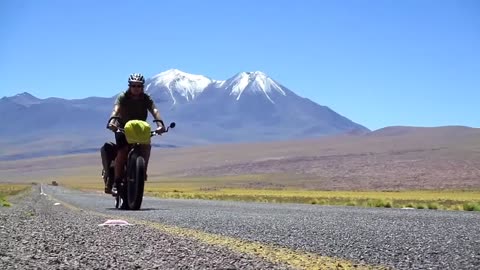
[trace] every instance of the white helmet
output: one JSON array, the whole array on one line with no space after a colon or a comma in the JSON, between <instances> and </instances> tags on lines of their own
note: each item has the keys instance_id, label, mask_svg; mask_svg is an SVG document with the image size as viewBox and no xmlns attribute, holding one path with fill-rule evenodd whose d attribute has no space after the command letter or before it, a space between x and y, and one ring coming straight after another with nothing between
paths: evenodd
<instances>
[{"instance_id":1,"label":"white helmet","mask_svg":"<svg viewBox=\"0 0 480 270\"><path fill-rule=\"evenodd\" d=\"M138 73L134 73L130 75L128 81L130 83L134 82L139 83L140 83L144 84L145 82L144 76L142 74Z\"/></svg>"}]
</instances>

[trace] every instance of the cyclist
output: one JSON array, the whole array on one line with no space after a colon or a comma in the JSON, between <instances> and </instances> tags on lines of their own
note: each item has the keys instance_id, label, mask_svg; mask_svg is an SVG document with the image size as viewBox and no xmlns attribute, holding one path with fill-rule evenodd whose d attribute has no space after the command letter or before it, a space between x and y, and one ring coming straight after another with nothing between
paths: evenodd
<instances>
[{"instance_id":1,"label":"cyclist","mask_svg":"<svg viewBox=\"0 0 480 270\"><path fill-rule=\"evenodd\" d=\"M107 177L105 183L105 193L111 194L113 186L122 181L128 153L128 143L124 133L120 132L116 132L118 127L122 129L129 120L141 120L146 121L149 111L157 124L156 132L160 134L166 130L165 126L159 111L156 106L153 100L148 94L144 92L144 88L145 80L143 75L138 73L132 73L128 79L128 89L121 93L117 97L111 117L119 117L120 121L112 118L107 127L111 130L115 132L116 147L117 151L115 162L114 182L112 184L112 177ZM145 169L147 171L151 148L151 144L142 144L141 146L145 161Z\"/></svg>"}]
</instances>

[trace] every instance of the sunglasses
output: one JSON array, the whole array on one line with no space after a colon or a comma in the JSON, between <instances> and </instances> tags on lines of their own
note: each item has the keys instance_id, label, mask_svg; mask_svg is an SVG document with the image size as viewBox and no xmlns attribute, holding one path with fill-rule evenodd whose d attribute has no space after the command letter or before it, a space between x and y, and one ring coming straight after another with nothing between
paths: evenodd
<instances>
[{"instance_id":1,"label":"sunglasses","mask_svg":"<svg viewBox=\"0 0 480 270\"><path fill-rule=\"evenodd\" d=\"M140 84L130 84L129 86L132 88L141 88L144 86Z\"/></svg>"}]
</instances>

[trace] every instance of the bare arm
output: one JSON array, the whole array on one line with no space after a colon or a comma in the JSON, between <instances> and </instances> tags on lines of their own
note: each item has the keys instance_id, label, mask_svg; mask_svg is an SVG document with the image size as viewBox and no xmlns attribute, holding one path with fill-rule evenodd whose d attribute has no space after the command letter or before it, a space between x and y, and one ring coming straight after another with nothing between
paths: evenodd
<instances>
[{"instance_id":1,"label":"bare arm","mask_svg":"<svg viewBox=\"0 0 480 270\"><path fill-rule=\"evenodd\" d=\"M115 104L114 107L114 108L111 114L111 117L120 117L120 110L121 108L119 104ZM116 128L113 126L119 126L119 121L116 119L110 119L112 120L108 123L108 127L113 130Z\"/></svg>"},{"instance_id":2,"label":"bare arm","mask_svg":"<svg viewBox=\"0 0 480 270\"><path fill-rule=\"evenodd\" d=\"M158 127L162 126L165 127L164 123L161 116L160 112L154 103L152 101L151 108L150 106L149 110L152 115L154 119L154 120L158 120L158 121L156 121ZM160 122L158 122L159 120Z\"/></svg>"}]
</instances>

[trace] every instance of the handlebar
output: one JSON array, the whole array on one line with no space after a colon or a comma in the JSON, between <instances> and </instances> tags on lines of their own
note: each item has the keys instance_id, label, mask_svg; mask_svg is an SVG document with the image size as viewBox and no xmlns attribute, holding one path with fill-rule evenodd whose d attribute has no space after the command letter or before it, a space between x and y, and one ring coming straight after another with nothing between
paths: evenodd
<instances>
[{"instance_id":1,"label":"handlebar","mask_svg":"<svg viewBox=\"0 0 480 270\"><path fill-rule=\"evenodd\" d=\"M170 128L174 128L176 125L176 123L175 122L171 122L170 125L165 128L165 131L161 132L164 133L168 132ZM111 116L107 123L107 129L108 129L110 124L109 124L112 119L115 119L120 120L120 117ZM121 128L117 126L112 124L117 130L116 132L120 132L124 133L125 132L124 128ZM151 131L151 137L159 135L161 135L161 133L157 133L156 131ZM161 122L164 127L165 127L163 121L159 120L154 120L154 122Z\"/></svg>"}]
</instances>

